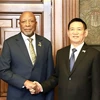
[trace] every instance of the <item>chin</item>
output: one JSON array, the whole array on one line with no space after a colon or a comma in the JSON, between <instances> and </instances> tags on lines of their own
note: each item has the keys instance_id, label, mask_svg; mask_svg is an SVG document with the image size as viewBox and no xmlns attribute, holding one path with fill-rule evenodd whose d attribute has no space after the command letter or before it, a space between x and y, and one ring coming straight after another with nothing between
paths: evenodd
<instances>
[{"instance_id":1,"label":"chin","mask_svg":"<svg viewBox=\"0 0 100 100\"><path fill-rule=\"evenodd\" d=\"M33 33L30 34L28 33L24 35L26 35L26 36L30 37L35 34Z\"/></svg>"}]
</instances>

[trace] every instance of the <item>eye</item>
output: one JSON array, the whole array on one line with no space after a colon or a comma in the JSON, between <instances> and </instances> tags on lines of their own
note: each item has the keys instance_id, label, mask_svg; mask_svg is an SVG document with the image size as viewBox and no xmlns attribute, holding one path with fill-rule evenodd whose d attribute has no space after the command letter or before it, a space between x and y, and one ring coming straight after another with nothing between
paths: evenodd
<instances>
[{"instance_id":1,"label":"eye","mask_svg":"<svg viewBox=\"0 0 100 100\"><path fill-rule=\"evenodd\" d=\"M73 31L75 29L71 28L70 31Z\"/></svg>"},{"instance_id":2,"label":"eye","mask_svg":"<svg viewBox=\"0 0 100 100\"><path fill-rule=\"evenodd\" d=\"M21 23L25 23L27 21L21 21Z\"/></svg>"},{"instance_id":3,"label":"eye","mask_svg":"<svg viewBox=\"0 0 100 100\"><path fill-rule=\"evenodd\" d=\"M33 20L31 20L31 22L36 22Z\"/></svg>"},{"instance_id":4,"label":"eye","mask_svg":"<svg viewBox=\"0 0 100 100\"><path fill-rule=\"evenodd\" d=\"M79 28L77 29L80 31L83 29Z\"/></svg>"},{"instance_id":5,"label":"eye","mask_svg":"<svg viewBox=\"0 0 100 100\"><path fill-rule=\"evenodd\" d=\"M29 21L32 23L35 23L35 21L33 20Z\"/></svg>"},{"instance_id":6,"label":"eye","mask_svg":"<svg viewBox=\"0 0 100 100\"><path fill-rule=\"evenodd\" d=\"M77 29L80 30L82 29Z\"/></svg>"}]
</instances>

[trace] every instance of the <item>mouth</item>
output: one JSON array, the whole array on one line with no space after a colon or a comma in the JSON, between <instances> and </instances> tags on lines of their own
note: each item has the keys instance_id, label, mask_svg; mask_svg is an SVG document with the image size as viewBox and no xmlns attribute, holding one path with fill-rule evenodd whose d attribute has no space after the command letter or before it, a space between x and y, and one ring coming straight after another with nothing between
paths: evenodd
<instances>
[{"instance_id":1,"label":"mouth","mask_svg":"<svg viewBox=\"0 0 100 100\"><path fill-rule=\"evenodd\" d=\"M80 36L73 36L73 38L78 38Z\"/></svg>"},{"instance_id":2,"label":"mouth","mask_svg":"<svg viewBox=\"0 0 100 100\"><path fill-rule=\"evenodd\" d=\"M26 31L31 31L31 29L23 29Z\"/></svg>"}]
</instances>

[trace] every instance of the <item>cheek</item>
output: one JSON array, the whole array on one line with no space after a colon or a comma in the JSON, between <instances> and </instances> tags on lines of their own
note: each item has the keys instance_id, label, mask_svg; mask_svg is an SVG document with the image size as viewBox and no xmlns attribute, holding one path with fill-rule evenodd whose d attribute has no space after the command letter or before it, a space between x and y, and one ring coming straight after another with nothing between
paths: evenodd
<instances>
[{"instance_id":1,"label":"cheek","mask_svg":"<svg viewBox=\"0 0 100 100\"><path fill-rule=\"evenodd\" d=\"M71 37L71 34L69 33L66 35L69 37Z\"/></svg>"},{"instance_id":2,"label":"cheek","mask_svg":"<svg viewBox=\"0 0 100 100\"><path fill-rule=\"evenodd\" d=\"M25 25L20 25L20 29L21 27L23 30L24 26Z\"/></svg>"},{"instance_id":3,"label":"cheek","mask_svg":"<svg viewBox=\"0 0 100 100\"><path fill-rule=\"evenodd\" d=\"M82 40L86 38L84 37L86 36L82 35L80 36L80 40Z\"/></svg>"},{"instance_id":4,"label":"cheek","mask_svg":"<svg viewBox=\"0 0 100 100\"><path fill-rule=\"evenodd\" d=\"M31 26L35 28L37 26L34 24Z\"/></svg>"}]
</instances>

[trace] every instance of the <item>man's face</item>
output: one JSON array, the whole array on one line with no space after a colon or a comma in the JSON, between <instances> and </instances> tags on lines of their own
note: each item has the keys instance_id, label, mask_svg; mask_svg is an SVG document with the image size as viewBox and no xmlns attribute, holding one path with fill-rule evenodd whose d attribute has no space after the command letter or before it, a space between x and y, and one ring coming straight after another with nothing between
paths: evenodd
<instances>
[{"instance_id":1,"label":"man's face","mask_svg":"<svg viewBox=\"0 0 100 100\"><path fill-rule=\"evenodd\" d=\"M35 30L36 30L36 25L37 23L34 15L32 14L34 13L26 12L22 14L20 18L20 22L19 23L21 31L22 32L27 36L29 36L29 37L33 35Z\"/></svg>"},{"instance_id":2,"label":"man's face","mask_svg":"<svg viewBox=\"0 0 100 100\"><path fill-rule=\"evenodd\" d=\"M86 29L85 31L83 24L80 22L74 22L70 24L70 27L68 31L68 37L70 38L71 44L76 44L77 45L81 44L84 40L88 33Z\"/></svg>"}]
</instances>

